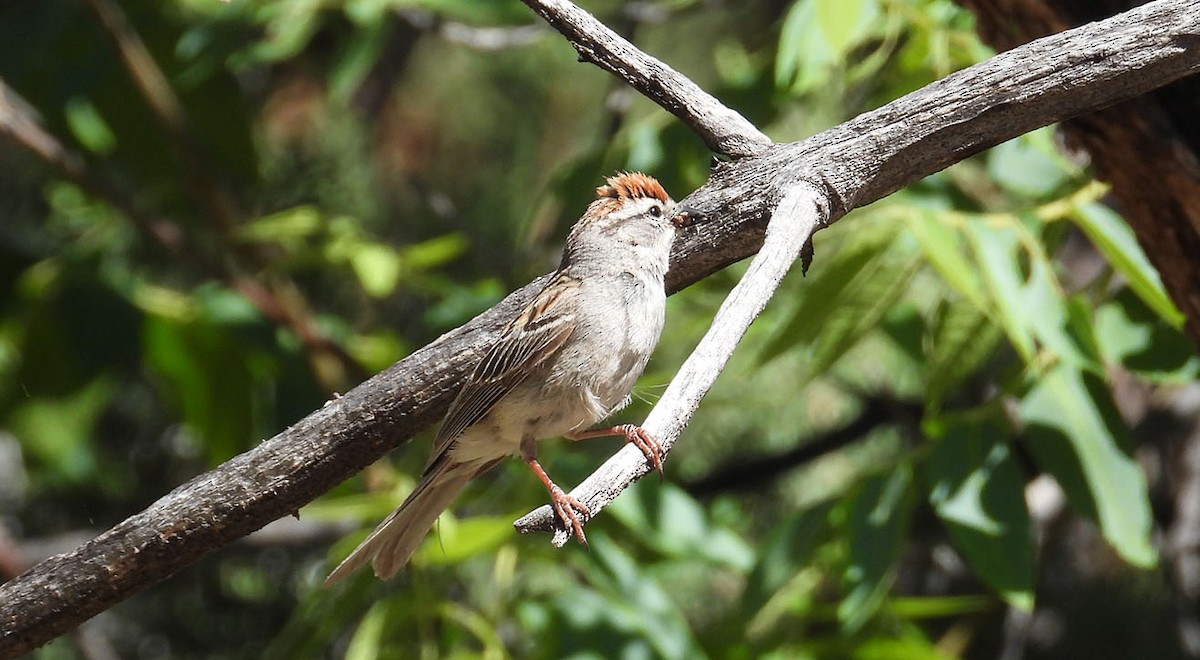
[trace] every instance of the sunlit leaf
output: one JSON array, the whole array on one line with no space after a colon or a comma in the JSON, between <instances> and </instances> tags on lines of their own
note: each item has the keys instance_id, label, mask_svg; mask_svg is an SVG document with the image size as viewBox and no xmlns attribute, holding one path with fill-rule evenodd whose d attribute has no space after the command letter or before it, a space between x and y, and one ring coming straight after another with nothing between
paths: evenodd
<instances>
[{"instance_id":1,"label":"sunlit leaf","mask_svg":"<svg viewBox=\"0 0 1200 660\"><path fill-rule=\"evenodd\" d=\"M929 261L943 279L979 309L985 311L989 309L978 273L978 268L969 261L962 244L961 235L945 222L942 215L932 212L912 216L907 224L909 230L917 240Z\"/></svg>"},{"instance_id":2,"label":"sunlit leaf","mask_svg":"<svg viewBox=\"0 0 1200 660\"><path fill-rule=\"evenodd\" d=\"M1057 358L1068 360L1073 364L1099 370L1094 356L1081 349L1069 332L1068 302L1054 275L1053 267L1041 252L1029 253L1021 248L1020 229L1016 224L1000 226L981 220L968 222L966 233L975 254L993 303L994 312L1016 350L1027 363L1036 366L1038 347L1048 350Z\"/></svg>"},{"instance_id":3,"label":"sunlit leaf","mask_svg":"<svg viewBox=\"0 0 1200 660\"><path fill-rule=\"evenodd\" d=\"M880 11L876 0L797 0L788 11L783 22L775 65L775 83L778 88L788 88L795 93L808 91L829 76L835 65L846 65L850 52L878 28Z\"/></svg>"},{"instance_id":4,"label":"sunlit leaf","mask_svg":"<svg viewBox=\"0 0 1200 660\"><path fill-rule=\"evenodd\" d=\"M854 656L855 660L951 660L954 656L940 651L936 645L925 639L915 636L910 636L902 638L880 637L865 640L855 650Z\"/></svg>"},{"instance_id":5,"label":"sunlit leaf","mask_svg":"<svg viewBox=\"0 0 1200 660\"><path fill-rule=\"evenodd\" d=\"M810 366L813 373L823 373L869 334L876 330L887 313L906 293L909 283L921 264L920 260L910 257L906 259L893 258L880 260L870 270L853 279L844 290L838 305L821 323L822 331L813 350Z\"/></svg>"},{"instance_id":6,"label":"sunlit leaf","mask_svg":"<svg viewBox=\"0 0 1200 660\"><path fill-rule=\"evenodd\" d=\"M319 230L322 224L321 212L313 206L304 205L291 208L254 219L239 226L237 230L238 239L253 242L273 242L310 236Z\"/></svg>"},{"instance_id":7,"label":"sunlit leaf","mask_svg":"<svg viewBox=\"0 0 1200 660\"><path fill-rule=\"evenodd\" d=\"M386 602L379 602L372 605L355 630L344 656L346 660L372 660L381 657L382 642L388 621L388 608Z\"/></svg>"},{"instance_id":8,"label":"sunlit leaf","mask_svg":"<svg viewBox=\"0 0 1200 660\"><path fill-rule=\"evenodd\" d=\"M330 71L331 98L342 104L349 104L354 94L360 87L385 50L388 38L393 32L392 28L386 21L365 24L360 36L349 43Z\"/></svg>"},{"instance_id":9,"label":"sunlit leaf","mask_svg":"<svg viewBox=\"0 0 1200 660\"><path fill-rule=\"evenodd\" d=\"M231 339L222 327L204 323L173 323L164 319L149 317L146 322L143 337L147 364L160 376L165 395L177 407L182 418L201 439L211 460L216 461L232 456L240 448L261 437L255 430L254 408L256 401L253 392L256 380L251 359Z\"/></svg>"},{"instance_id":10,"label":"sunlit leaf","mask_svg":"<svg viewBox=\"0 0 1200 660\"><path fill-rule=\"evenodd\" d=\"M444 515L438 522L430 536L417 552L414 561L423 565L444 565L458 563L468 558L494 549L515 535L511 516L478 516L460 519Z\"/></svg>"},{"instance_id":11,"label":"sunlit leaf","mask_svg":"<svg viewBox=\"0 0 1200 660\"><path fill-rule=\"evenodd\" d=\"M1039 464L1059 482L1076 508L1097 522L1105 538L1129 563L1144 567L1153 566L1158 560L1150 539L1152 520L1145 479L1137 462L1129 453L1128 432L1115 409L1106 385L1095 376L1062 364L1041 376L1018 406L1026 425L1028 445Z\"/></svg>"},{"instance_id":12,"label":"sunlit leaf","mask_svg":"<svg viewBox=\"0 0 1200 660\"><path fill-rule=\"evenodd\" d=\"M444 265L462 255L468 249L468 242L463 235L456 233L451 233L400 248L405 266L416 269L433 269Z\"/></svg>"},{"instance_id":13,"label":"sunlit leaf","mask_svg":"<svg viewBox=\"0 0 1200 660\"><path fill-rule=\"evenodd\" d=\"M926 405L931 409L938 409L946 397L965 379L974 374L993 353L1001 335L1000 331L990 318L972 305L961 302L943 301L936 311L924 343L926 348Z\"/></svg>"},{"instance_id":14,"label":"sunlit leaf","mask_svg":"<svg viewBox=\"0 0 1200 660\"><path fill-rule=\"evenodd\" d=\"M95 450L93 429L106 406L110 403L115 392L113 384L105 379L98 379L73 394L60 397L38 397L29 401L12 415L8 422L9 429L14 433L31 461L44 464L55 480L64 483L79 483L96 478L94 472L99 466L99 459Z\"/></svg>"},{"instance_id":15,"label":"sunlit leaf","mask_svg":"<svg viewBox=\"0 0 1200 660\"><path fill-rule=\"evenodd\" d=\"M1035 576L1032 526L1024 497L1024 477L1006 441L1007 429L995 421L987 418L952 417L940 420L936 439L926 465L931 485L930 502L947 527L957 547L965 556L978 576L1014 606L1026 610L1032 609Z\"/></svg>"},{"instance_id":16,"label":"sunlit leaf","mask_svg":"<svg viewBox=\"0 0 1200 660\"><path fill-rule=\"evenodd\" d=\"M666 587L650 573L644 571L635 559L624 551L604 534L595 534L592 543L592 554L597 557L607 575L605 582L597 583L599 600L592 600L591 605L581 607L580 614L590 616L592 621L605 620L618 630L638 632L661 657L680 658L693 657L700 651L697 642L676 602L671 598ZM577 602L576 597L585 595L577 590L562 593L562 606L573 610ZM588 573L593 578L600 576L600 571L595 568Z\"/></svg>"},{"instance_id":17,"label":"sunlit leaf","mask_svg":"<svg viewBox=\"0 0 1200 660\"><path fill-rule=\"evenodd\" d=\"M400 255L392 248L384 244L363 242L350 257L350 263L364 291L375 297L383 297L392 293L399 281L402 264Z\"/></svg>"},{"instance_id":18,"label":"sunlit leaf","mask_svg":"<svg viewBox=\"0 0 1200 660\"><path fill-rule=\"evenodd\" d=\"M1185 319L1183 314L1166 294L1157 270L1151 265L1128 225L1114 212L1106 206L1098 203L1077 205L1073 219L1075 223L1109 262L1126 280L1133 291L1153 310L1175 328L1181 328Z\"/></svg>"},{"instance_id":19,"label":"sunlit leaf","mask_svg":"<svg viewBox=\"0 0 1200 660\"><path fill-rule=\"evenodd\" d=\"M895 267L887 253L894 243L896 232L895 227L877 226L854 234L829 257L811 270L805 281L805 295L782 330L766 345L759 357L761 362L766 362L793 347L810 344L827 331L825 324L855 295L862 306L872 306L875 300L870 294L890 282L876 282L877 276Z\"/></svg>"},{"instance_id":20,"label":"sunlit leaf","mask_svg":"<svg viewBox=\"0 0 1200 660\"><path fill-rule=\"evenodd\" d=\"M793 514L776 527L773 533L760 548L756 563L748 578L746 591L743 600L750 609L757 609L765 603L808 561L817 545L826 537L831 504L823 504Z\"/></svg>"},{"instance_id":21,"label":"sunlit leaf","mask_svg":"<svg viewBox=\"0 0 1200 660\"><path fill-rule=\"evenodd\" d=\"M75 137L90 151L99 155L106 155L116 148L117 138L94 105L84 97L74 97L68 101L64 108L65 117Z\"/></svg>"},{"instance_id":22,"label":"sunlit leaf","mask_svg":"<svg viewBox=\"0 0 1200 660\"><path fill-rule=\"evenodd\" d=\"M848 518L849 528L850 563L845 578L849 591L838 607L838 617L847 633L858 631L872 617L884 600L891 585L895 565L902 551L915 501L912 490L912 470L908 464L900 464L887 474L869 478L861 492L851 501Z\"/></svg>"},{"instance_id":23,"label":"sunlit leaf","mask_svg":"<svg viewBox=\"0 0 1200 660\"><path fill-rule=\"evenodd\" d=\"M1112 301L1101 306L1095 312L1092 327L1100 350L1108 362L1117 363L1141 376L1158 382L1185 383L1196 379L1200 374L1200 355L1195 354L1194 345L1183 333L1167 325L1166 321L1147 306L1142 299L1125 290L1117 294Z\"/></svg>"},{"instance_id":24,"label":"sunlit leaf","mask_svg":"<svg viewBox=\"0 0 1200 660\"><path fill-rule=\"evenodd\" d=\"M987 170L993 181L1014 193L1030 199L1048 198L1071 178L1071 173L1066 171L1064 159L1054 151L1051 128L1042 130L1008 141L993 148L987 153Z\"/></svg>"},{"instance_id":25,"label":"sunlit leaf","mask_svg":"<svg viewBox=\"0 0 1200 660\"><path fill-rule=\"evenodd\" d=\"M1013 345L1026 361L1033 361L1035 345L1023 308L1021 269L1016 257L1018 242L1014 232L991 226L983 222L973 222L968 224L966 233L972 244L986 284L996 307L1000 321Z\"/></svg>"},{"instance_id":26,"label":"sunlit leaf","mask_svg":"<svg viewBox=\"0 0 1200 660\"><path fill-rule=\"evenodd\" d=\"M862 38L867 30L878 18L879 10L875 0L816 0L816 20L826 43L836 58L842 61L846 60L849 52Z\"/></svg>"}]
</instances>

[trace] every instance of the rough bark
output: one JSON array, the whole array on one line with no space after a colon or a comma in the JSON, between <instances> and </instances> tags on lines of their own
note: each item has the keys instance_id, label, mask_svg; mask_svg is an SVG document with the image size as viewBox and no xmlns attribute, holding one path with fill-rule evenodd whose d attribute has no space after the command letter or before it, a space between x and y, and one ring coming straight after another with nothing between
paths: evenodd
<instances>
[{"instance_id":1,"label":"rough bark","mask_svg":"<svg viewBox=\"0 0 1200 660\"><path fill-rule=\"evenodd\" d=\"M1166 290L1187 318L1185 329L1193 342L1200 346L1200 120L1200 77L1181 80L1132 100L1064 122L1061 127L1070 144L1087 151L1100 178L1110 183L1121 213L1133 229L1142 248L1161 275ZM1035 39L1115 15L1141 3L1128 0L958 0L977 15L977 27L983 39L998 50L1008 50ZM1179 42L1187 47L1200 48L1200 44L1193 40Z\"/></svg>"},{"instance_id":2,"label":"rough bark","mask_svg":"<svg viewBox=\"0 0 1200 660\"><path fill-rule=\"evenodd\" d=\"M1121 104L1063 122L1059 127L1070 145L1087 153L1099 177L1112 185L1112 198L1161 276L1165 289L1186 317L1185 332L1200 347L1200 121L1200 78L1191 76ZM1156 431L1148 440L1165 456L1163 477L1170 514L1163 522L1162 554L1167 564L1164 575L1173 592L1177 609L1176 625L1183 650L1191 657L1200 657L1200 511L1196 498L1200 490L1200 423L1192 409L1189 415L1175 415L1175 432ZM997 50L1007 50L1043 36L1106 18L1141 3L1130 0L957 0L976 14L979 35ZM1187 406L1187 390L1177 397L1175 407Z\"/></svg>"}]
</instances>

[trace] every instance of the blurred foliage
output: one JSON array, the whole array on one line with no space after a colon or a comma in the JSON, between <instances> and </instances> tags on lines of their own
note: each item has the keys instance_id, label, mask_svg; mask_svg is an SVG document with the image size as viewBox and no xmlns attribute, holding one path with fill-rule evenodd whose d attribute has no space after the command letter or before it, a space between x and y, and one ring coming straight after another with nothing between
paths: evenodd
<instances>
[{"instance_id":1,"label":"blurred foliage","mask_svg":"<svg viewBox=\"0 0 1200 660\"><path fill-rule=\"evenodd\" d=\"M363 574L332 591L317 588L322 574L405 495L424 462L427 437L301 512L324 532L238 544L118 607L94 625L127 657L683 657L894 658L995 657L1007 617L1039 606L1044 576L1026 490L1037 474L1052 475L1073 509L1105 539L1086 548L1113 567L1084 586L1149 623L1135 639L1077 618L1068 620L1048 653L1090 648L1092 657L1167 657L1172 651L1146 477L1133 455L1141 441L1117 412L1114 373L1167 388L1196 379L1199 364L1155 272L1089 172L1062 156L1045 129L970 159L860 211L818 236L811 274L791 277L753 329L672 455L666 484L640 483L589 527L590 551L515 536L510 521L545 498L517 461L466 492L401 578L382 585ZM83 2L50 0L0 5L1 77L110 192L99 194L6 141L0 151L0 463L10 487L0 488L0 520L17 540L96 532L316 409L329 396L461 323L556 262L559 243L603 176L620 167L650 171L680 198L705 180L709 153L679 122L588 65L516 0L431 0L128 0L121 5L185 109L189 137L173 136L120 58L113 36ZM948 0L800 0L752 3L688 0L634 3L594 0L586 7L757 123L777 141L800 139L987 57L966 14ZM663 342L624 419L639 420L703 331L742 267L731 267L671 299ZM235 281L247 274L300 311L354 363L333 372L294 326L270 317ZM576 450L545 452L560 483L576 483L615 446L600 441ZM802 453L868 414L870 429L825 451ZM706 479L757 457L775 464L705 488ZM181 242L159 241L117 198L168 228ZM72 658L80 651L64 638L37 655ZM205 189L220 191L233 222L222 224ZM337 543L346 520L362 529Z\"/></svg>"}]
</instances>

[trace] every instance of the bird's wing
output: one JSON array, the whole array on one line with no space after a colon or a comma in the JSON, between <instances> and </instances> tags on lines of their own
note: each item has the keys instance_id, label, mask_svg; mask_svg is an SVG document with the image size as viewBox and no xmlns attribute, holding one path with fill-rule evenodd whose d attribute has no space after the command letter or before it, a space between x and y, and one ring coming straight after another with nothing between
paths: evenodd
<instances>
[{"instance_id":1,"label":"bird's wing","mask_svg":"<svg viewBox=\"0 0 1200 660\"><path fill-rule=\"evenodd\" d=\"M430 465L448 451L454 439L469 427L479 421L507 394L523 381L540 365L559 351L574 330L574 324L557 311L564 295L573 295L581 282L560 270L552 276L546 285L506 328L474 370L452 405L438 434L430 461Z\"/></svg>"}]
</instances>

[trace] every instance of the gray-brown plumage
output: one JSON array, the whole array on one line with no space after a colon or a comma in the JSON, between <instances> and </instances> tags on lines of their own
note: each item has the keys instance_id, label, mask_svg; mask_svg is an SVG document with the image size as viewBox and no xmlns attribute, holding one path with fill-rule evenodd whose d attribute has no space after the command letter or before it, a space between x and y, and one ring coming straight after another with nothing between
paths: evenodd
<instances>
[{"instance_id":1,"label":"gray-brown plumage","mask_svg":"<svg viewBox=\"0 0 1200 660\"><path fill-rule=\"evenodd\" d=\"M589 514L586 507L554 485L536 459L536 441L558 435L579 439L601 435L622 435L639 446L656 468L661 470L660 448L651 436L632 425L590 431L586 430L625 405L659 338L665 315L664 277L675 229L687 215L676 215L675 204L655 179L640 173L625 173L609 178L567 238L560 267L523 311L509 323L470 375L446 416L422 479L406 500L327 577L328 585L370 561L378 578L391 578L403 567L439 516L468 482L509 456L521 456L546 485L556 512L584 543L581 517Z\"/></svg>"}]
</instances>

